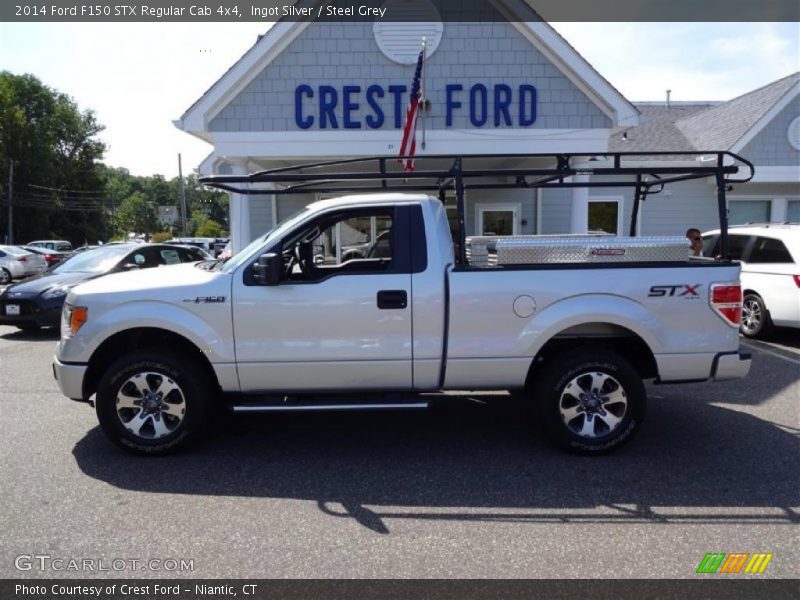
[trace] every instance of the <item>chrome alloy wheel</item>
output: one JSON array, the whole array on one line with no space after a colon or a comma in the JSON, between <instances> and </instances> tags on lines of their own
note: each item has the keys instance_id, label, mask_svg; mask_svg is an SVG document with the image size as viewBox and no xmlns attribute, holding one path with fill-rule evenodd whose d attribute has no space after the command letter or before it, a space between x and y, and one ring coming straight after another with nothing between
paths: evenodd
<instances>
[{"instance_id":1,"label":"chrome alloy wheel","mask_svg":"<svg viewBox=\"0 0 800 600\"><path fill-rule=\"evenodd\" d=\"M580 373L569 381L562 390L559 402L559 411L564 424L574 433L585 438L598 438L614 431L624 419L628 406L625 390L619 382L612 376L602 372Z\"/></svg>"},{"instance_id":2,"label":"chrome alloy wheel","mask_svg":"<svg viewBox=\"0 0 800 600\"><path fill-rule=\"evenodd\" d=\"M137 437L150 440L163 438L177 430L183 421L186 413L186 400L183 392L176 382L163 374L156 372L140 372L127 379L120 387L116 399L116 413L123 426Z\"/></svg>"},{"instance_id":3,"label":"chrome alloy wheel","mask_svg":"<svg viewBox=\"0 0 800 600\"><path fill-rule=\"evenodd\" d=\"M742 307L742 329L747 333L752 334L759 331L764 316L759 302L752 296L748 296L744 301Z\"/></svg>"}]
</instances>

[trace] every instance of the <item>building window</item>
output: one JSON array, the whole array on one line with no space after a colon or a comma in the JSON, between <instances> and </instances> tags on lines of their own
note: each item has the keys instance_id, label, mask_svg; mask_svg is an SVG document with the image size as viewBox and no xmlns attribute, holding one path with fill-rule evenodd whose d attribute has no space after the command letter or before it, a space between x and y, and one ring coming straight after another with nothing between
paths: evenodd
<instances>
[{"instance_id":1,"label":"building window","mask_svg":"<svg viewBox=\"0 0 800 600\"><path fill-rule=\"evenodd\" d=\"M518 234L518 218L521 208L519 204L478 204L476 208L477 215L478 235L482 235L505 236Z\"/></svg>"},{"instance_id":2,"label":"building window","mask_svg":"<svg viewBox=\"0 0 800 600\"><path fill-rule=\"evenodd\" d=\"M604 232L609 234L618 235L621 227L620 222L621 216L620 201L607 199L599 200L590 199L588 206L588 230L592 232Z\"/></svg>"},{"instance_id":3,"label":"building window","mask_svg":"<svg viewBox=\"0 0 800 600\"><path fill-rule=\"evenodd\" d=\"M795 200L787 202L787 208L786 221L793 223L800 223L800 200Z\"/></svg>"},{"instance_id":4,"label":"building window","mask_svg":"<svg viewBox=\"0 0 800 600\"><path fill-rule=\"evenodd\" d=\"M766 223L770 222L771 212L771 200L733 200L729 202L728 219L730 225L744 224L749 223Z\"/></svg>"}]
</instances>

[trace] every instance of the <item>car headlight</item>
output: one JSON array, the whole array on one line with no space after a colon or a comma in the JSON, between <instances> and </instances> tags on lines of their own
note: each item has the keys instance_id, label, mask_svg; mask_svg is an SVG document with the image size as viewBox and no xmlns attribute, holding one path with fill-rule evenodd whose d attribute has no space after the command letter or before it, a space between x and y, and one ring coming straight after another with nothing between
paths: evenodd
<instances>
[{"instance_id":1,"label":"car headlight","mask_svg":"<svg viewBox=\"0 0 800 600\"><path fill-rule=\"evenodd\" d=\"M62 311L61 332L62 338L68 338L76 334L78 331L88 319L88 308L80 306L74 307L65 303Z\"/></svg>"},{"instance_id":2,"label":"car headlight","mask_svg":"<svg viewBox=\"0 0 800 600\"><path fill-rule=\"evenodd\" d=\"M53 299L62 297L66 296L72 286L60 286L50 288L42 294L43 299Z\"/></svg>"}]
</instances>

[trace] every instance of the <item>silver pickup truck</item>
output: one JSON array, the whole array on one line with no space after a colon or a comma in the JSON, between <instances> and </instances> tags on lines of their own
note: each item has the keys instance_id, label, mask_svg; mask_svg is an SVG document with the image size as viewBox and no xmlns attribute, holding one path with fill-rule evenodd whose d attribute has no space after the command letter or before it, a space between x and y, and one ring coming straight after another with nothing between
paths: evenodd
<instances>
[{"instance_id":1,"label":"silver pickup truck","mask_svg":"<svg viewBox=\"0 0 800 600\"><path fill-rule=\"evenodd\" d=\"M510 390L526 394L547 434L561 447L580 453L603 453L626 443L640 427L646 414L645 380L666 383L740 378L748 373L751 358L740 351L738 329L742 306L738 262L691 257L687 239L591 236L464 238L454 245L444 205L434 196L385 192L320 200L250 244L227 262L206 262L103 277L69 291L53 370L64 395L75 400L93 401L102 429L114 443L140 454L161 454L180 448L214 425L213 412L220 404L240 413L285 410L338 410L425 407L415 393L449 390ZM344 257L343 229L370 229L373 242Z\"/></svg>"}]
</instances>

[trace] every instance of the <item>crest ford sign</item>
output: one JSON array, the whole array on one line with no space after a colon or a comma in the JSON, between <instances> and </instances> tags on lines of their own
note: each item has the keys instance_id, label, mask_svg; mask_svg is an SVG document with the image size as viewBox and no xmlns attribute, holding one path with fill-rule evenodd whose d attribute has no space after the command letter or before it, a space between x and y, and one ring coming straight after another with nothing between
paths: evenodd
<instances>
[{"instance_id":1,"label":"crest ford sign","mask_svg":"<svg viewBox=\"0 0 800 600\"><path fill-rule=\"evenodd\" d=\"M302 83L295 88L295 123L301 129L317 128L322 129L379 129L386 126L398 129L402 127L406 107L408 103L408 89L406 85L346 85L339 88L329 85L312 86ZM460 83L450 83L445 86L445 115L447 128L453 126L453 117L461 111L469 110L469 122L475 127L528 127L535 123L537 116L537 91L535 85L525 84L515 86L499 83L489 86L482 83L476 83L468 87Z\"/></svg>"}]
</instances>

